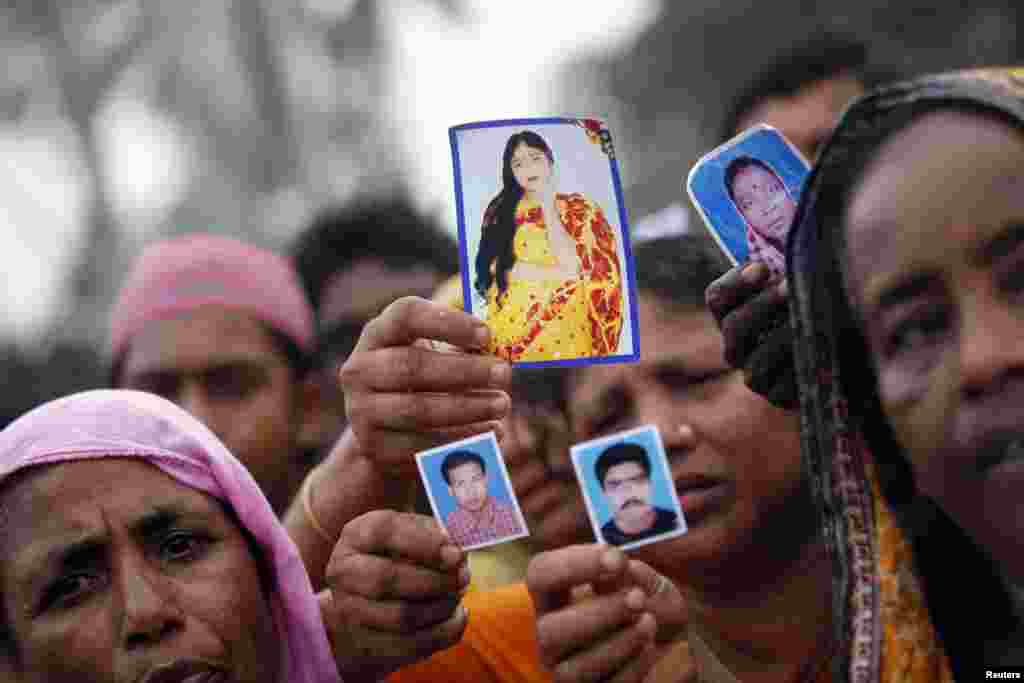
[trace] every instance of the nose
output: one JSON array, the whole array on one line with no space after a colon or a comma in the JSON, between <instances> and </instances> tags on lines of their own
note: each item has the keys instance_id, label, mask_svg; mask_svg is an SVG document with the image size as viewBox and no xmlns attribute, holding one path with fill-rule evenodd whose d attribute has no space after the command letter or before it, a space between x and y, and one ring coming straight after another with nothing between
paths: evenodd
<instances>
[{"instance_id":1,"label":"nose","mask_svg":"<svg viewBox=\"0 0 1024 683\"><path fill-rule=\"evenodd\" d=\"M961 392L968 397L978 397L995 390L1009 375L1024 372L1024 315L994 297L979 293L971 305L964 307L964 316L960 330L959 356Z\"/></svg>"},{"instance_id":2,"label":"nose","mask_svg":"<svg viewBox=\"0 0 1024 683\"><path fill-rule=\"evenodd\" d=\"M220 438L224 438L214 405L205 387L201 381L190 379L183 382L174 401L183 409L201 422Z\"/></svg>"},{"instance_id":3,"label":"nose","mask_svg":"<svg viewBox=\"0 0 1024 683\"><path fill-rule=\"evenodd\" d=\"M131 651L161 643L184 628L184 616L176 604L164 578L159 576L155 571L144 568L141 561L123 562L119 569L123 616L122 625L122 641L125 649Z\"/></svg>"}]
</instances>

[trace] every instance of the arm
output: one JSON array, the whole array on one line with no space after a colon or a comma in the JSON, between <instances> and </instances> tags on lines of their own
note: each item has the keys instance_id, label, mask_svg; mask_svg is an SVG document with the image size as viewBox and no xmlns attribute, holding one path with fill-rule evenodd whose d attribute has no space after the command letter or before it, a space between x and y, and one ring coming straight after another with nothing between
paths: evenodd
<instances>
[{"instance_id":1,"label":"arm","mask_svg":"<svg viewBox=\"0 0 1024 683\"><path fill-rule=\"evenodd\" d=\"M413 453L490 430L498 431L511 402L504 390L510 382L510 367L504 362L482 355L435 351L418 340L433 339L461 348L483 349L489 339L488 327L468 314L412 296L394 302L379 316L367 324L354 351L340 372L351 426L325 461L310 473L300 495L286 515L285 525L300 551L315 588L322 587L324 567L343 526L356 516L373 508L406 508L418 477ZM316 529L303 501L322 530Z\"/></svg>"}]
</instances>

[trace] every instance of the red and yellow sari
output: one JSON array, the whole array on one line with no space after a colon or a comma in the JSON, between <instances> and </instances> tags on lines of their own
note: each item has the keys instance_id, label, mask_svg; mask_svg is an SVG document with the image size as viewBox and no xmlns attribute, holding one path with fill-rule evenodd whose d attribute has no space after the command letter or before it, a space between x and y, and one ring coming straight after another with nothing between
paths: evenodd
<instances>
[{"instance_id":1,"label":"red and yellow sari","mask_svg":"<svg viewBox=\"0 0 1024 683\"><path fill-rule=\"evenodd\" d=\"M511 361L546 361L608 355L616 352L622 327L622 274L613 231L600 207L579 193L556 195L555 200L560 225L574 239L581 272L580 277L563 280L529 280L510 276L507 289L499 297L496 284L492 285L487 295L487 321L492 331L492 353ZM543 208L537 201L524 197L516 208L516 228L513 247L517 261L542 266L554 266L557 262L551 250Z\"/></svg>"}]
</instances>

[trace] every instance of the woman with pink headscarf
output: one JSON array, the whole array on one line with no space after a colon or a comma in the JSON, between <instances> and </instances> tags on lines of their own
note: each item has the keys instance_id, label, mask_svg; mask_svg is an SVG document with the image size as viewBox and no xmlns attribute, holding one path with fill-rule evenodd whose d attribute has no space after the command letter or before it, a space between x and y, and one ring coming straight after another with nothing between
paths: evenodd
<instances>
[{"instance_id":1,"label":"woman with pink headscarf","mask_svg":"<svg viewBox=\"0 0 1024 683\"><path fill-rule=\"evenodd\" d=\"M304 683L341 681L320 609L297 551L250 474L204 426L180 409L158 396L132 391L91 391L51 402L21 417L0 434L0 677L5 680L94 681L159 683L183 681L250 683L273 681Z\"/></svg>"}]
</instances>

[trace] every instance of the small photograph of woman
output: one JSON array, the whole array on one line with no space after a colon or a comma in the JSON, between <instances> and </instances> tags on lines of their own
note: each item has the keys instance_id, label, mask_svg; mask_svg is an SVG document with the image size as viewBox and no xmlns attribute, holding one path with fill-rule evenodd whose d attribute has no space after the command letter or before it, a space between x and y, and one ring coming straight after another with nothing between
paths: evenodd
<instances>
[{"instance_id":1,"label":"small photograph of woman","mask_svg":"<svg viewBox=\"0 0 1024 683\"><path fill-rule=\"evenodd\" d=\"M782 179L767 162L748 156L741 156L732 160L726 168L724 179L725 188L737 211L743 216L747 227L747 240L750 259L765 262L773 272L781 273L784 269L785 238L789 228L795 216L797 204Z\"/></svg>"},{"instance_id":2,"label":"small photograph of woman","mask_svg":"<svg viewBox=\"0 0 1024 683\"><path fill-rule=\"evenodd\" d=\"M758 125L748 130L706 155L695 165L688 178L687 185L691 198L713 236L735 265L751 260L763 262L777 276L784 275L786 238L795 216L802 186L809 172L809 165L796 149L776 130L766 125Z\"/></svg>"},{"instance_id":3,"label":"small photograph of woman","mask_svg":"<svg viewBox=\"0 0 1024 683\"><path fill-rule=\"evenodd\" d=\"M492 331L491 352L514 363L574 365L597 358L628 360L636 357L629 303L628 245L614 223L624 225L608 132L595 121L570 121L527 128L504 125L453 134L457 164L463 160L460 207L460 239L468 269L467 276L472 312L487 321ZM492 179L489 192L481 169L466 164L484 155L477 149L487 143L493 155L499 134L501 142L501 186L495 194ZM569 161L556 161L555 146L549 140L558 140L558 148ZM475 204L481 207L477 217L468 208ZM587 190L566 193L562 187ZM619 207L618 216L605 212Z\"/></svg>"}]
</instances>

